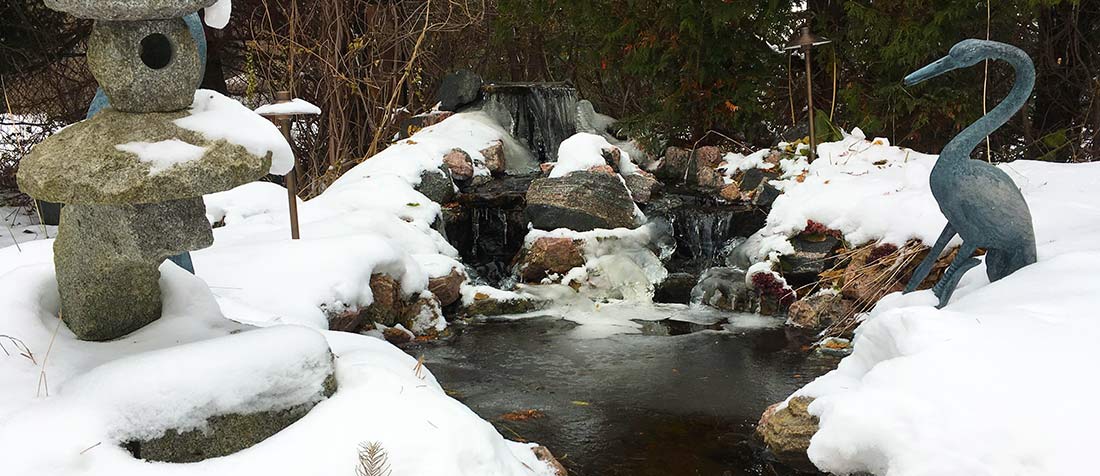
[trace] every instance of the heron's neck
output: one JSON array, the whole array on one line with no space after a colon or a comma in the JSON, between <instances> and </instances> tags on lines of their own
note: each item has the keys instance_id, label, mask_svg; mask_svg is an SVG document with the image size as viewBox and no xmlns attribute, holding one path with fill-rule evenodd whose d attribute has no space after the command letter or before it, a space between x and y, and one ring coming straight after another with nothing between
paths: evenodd
<instances>
[{"instance_id":1,"label":"heron's neck","mask_svg":"<svg viewBox=\"0 0 1100 476\"><path fill-rule=\"evenodd\" d=\"M986 137L1006 123L1016 112L1020 110L1029 98L1035 82L1035 70L1031 59L1019 49L1008 45L998 45L988 55L988 59L1001 59L1011 64L1015 72L1015 83L1007 97L992 110L961 132L944 147L937 165L946 167L958 165L969 158L970 154L980 143Z\"/></svg>"}]
</instances>

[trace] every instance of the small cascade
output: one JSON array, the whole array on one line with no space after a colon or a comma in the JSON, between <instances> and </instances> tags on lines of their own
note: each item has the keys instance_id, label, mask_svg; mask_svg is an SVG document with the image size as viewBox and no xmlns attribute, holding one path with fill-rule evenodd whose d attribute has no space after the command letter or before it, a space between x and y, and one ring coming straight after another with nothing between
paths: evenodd
<instances>
[{"instance_id":1,"label":"small cascade","mask_svg":"<svg viewBox=\"0 0 1100 476\"><path fill-rule=\"evenodd\" d=\"M449 241L459 252L463 261L475 279L485 284L497 286L511 276L512 261L522 248L527 232L527 220L524 214L526 191L534 176L508 176L499 178L482 186L472 187L460 194L455 205L444 209L446 233Z\"/></svg>"},{"instance_id":2,"label":"small cascade","mask_svg":"<svg viewBox=\"0 0 1100 476\"><path fill-rule=\"evenodd\" d=\"M566 83L495 83L484 86L484 103L479 107L494 118L520 142L532 152L540 163L557 160L557 150L561 142L576 133L576 121L578 94L574 87Z\"/></svg>"},{"instance_id":3,"label":"small cascade","mask_svg":"<svg viewBox=\"0 0 1100 476\"><path fill-rule=\"evenodd\" d=\"M767 215L751 206L714 203L705 203L697 197L684 197L683 203L669 211L668 215L673 227L677 246L668 267L671 272L683 272L698 275L707 269L716 266L725 266L725 253L741 241L763 227Z\"/></svg>"}]
</instances>

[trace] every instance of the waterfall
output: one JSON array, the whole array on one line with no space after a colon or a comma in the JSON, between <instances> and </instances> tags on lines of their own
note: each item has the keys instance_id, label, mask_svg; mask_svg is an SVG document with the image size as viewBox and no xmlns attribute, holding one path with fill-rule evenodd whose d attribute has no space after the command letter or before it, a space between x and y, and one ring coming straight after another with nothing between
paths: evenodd
<instances>
[{"instance_id":1,"label":"waterfall","mask_svg":"<svg viewBox=\"0 0 1100 476\"><path fill-rule=\"evenodd\" d=\"M712 204L714 205L686 204L672 210L670 216L677 242L676 251L669 265L670 271L679 271L698 274L711 267L724 265L724 255L746 237L763 227L767 215L749 206Z\"/></svg>"},{"instance_id":2,"label":"waterfall","mask_svg":"<svg viewBox=\"0 0 1100 476\"><path fill-rule=\"evenodd\" d=\"M514 137L531 151L539 162L548 162L557 160L557 150L561 142L576 133L576 121L578 94L575 88L565 83L497 83L484 86L485 98L481 108L499 122Z\"/></svg>"}]
</instances>

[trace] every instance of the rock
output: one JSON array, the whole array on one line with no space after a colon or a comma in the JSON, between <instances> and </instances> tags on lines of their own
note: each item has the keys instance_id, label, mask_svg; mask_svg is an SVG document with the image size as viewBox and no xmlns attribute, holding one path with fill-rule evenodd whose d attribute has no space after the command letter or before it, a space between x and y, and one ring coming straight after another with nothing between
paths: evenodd
<instances>
[{"instance_id":1,"label":"rock","mask_svg":"<svg viewBox=\"0 0 1100 476\"><path fill-rule=\"evenodd\" d=\"M524 282L533 283L538 283L551 274L563 275L574 268L584 266L585 262L583 251L584 241L568 238L542 237L535 240L528 249L524 251L519 261L518 270L520 277Z\"/></svg>"},{"instance_id":2,"label":"rock","mask_svg":"<svg viewBox=\"0 0 1100 476\"><path fill-rule=\"evenodd\" d=\"M383 332L384 339L388 342L395 345L405 344L412 341L414 336L407 331L396 327L385 328Z\"/></svg>"},{"instance_id":3,"label":"rock","mask_svg":"<svg viewBox=\"0 0 1100 476\"><path fill-rule=\"evenodd\" d=\"M716 168L724 163L724 156L717 146L705 146L696 150L694 163L695 165L695 185L701 188L711 190L720 190L724 185L724 175Z\"/></svg>"},{"instance_id":4,"label":"rock","mask_svg":"<svg viewBox=\"0 0 1100 476\"><path fill-rule=\"evenodd\" d=\"M840 239L830 235L820 235L803 233L789 240L795 251L793 254L785 255L780 258L783 270L782 274L792 287L799 288L805 285L817 282L820 274L829 268L831 259L842 246Z\"/></svg>"},{"instance_id":5,"label":"rock","mask_svg":"<svg viewBox=\"0 0 1100 476\"><path fill-rule=\"evenodd\" d=\"M533 181L526 195L527 205L526 214L535 228L546 230L568 228L577 231L589 231L595 229L633 228L637 226L634 214L635 206L626 188L618 177L584 171L578 171L559 178L541 178Z\"/></svg>"},{"instance_id":6,"label":"rock","mask_svg":"<svg viewBox=\"0 0 1100 476\"><path fill-rule=\"evenodd\" d=\"M451 171L446 165L442 165L437 169L423 171L420 177L422 181L414 188L419 192L434 202L441 204L447 203L453 200L456 194L454 182L451 177Z\"/></svg>"},{"instance_id":7,"label":"rock","mask_svg":"<svg viewBox=\"0 0 1100 476\"><path fill-rule=\"evenodd\" d=\"M110 363L92 370L91 377L100 369L108 370L107 375L132 375L134 385L141 387L141 392L165 396L158 401L142 400L135 413L122 419L142 418L139 435L116 435L135 458L151 461L174 463L191 463L230 455L251 447L285 429L304 416L318 403L333 395L337 389L333 356L322 336L313 330L291 326L279 326L275 328L252 330L213 340L175 347L167 354L152 353ZM218 371L228 371L235 375L260 374L255 377L224 383L231 388L196 385ZM175 421L158 421L158 415L176 415L186 411L185 423L194 420L206 422L202 428L171 426L179 424ZM256 364L256 353L266 348L280 349L282 355L264 357L268 362ZM103 385L98 381L86 378L75 385ZM171 372L165 379L154 376L149 372ZM121 400L119 412L127 413L128 402ZM212 349L217 351L221 359L210 359ZM160 434L153 439L145 434Z\"/></svg>"},{"instance_id":8,"label":"rock","mask_svg":"<svg viewBox=\"0 0 1100 476\"><path fill-rule=\"evenodd\" d=\"M544 177L549 176L557 163L553 163L547 162L549 163L544 163L540 164L540 174Z\"/></svg>"},{"instance_id":9,"label":"rock","mask_svg":"<svg viewBox=\"0 0 1100 476\"><path fill-rule=\"evenodd\" d=\"M438 277L429 279L429 290L438 300L441 306L449 306L458 300L461 296L461 285L467 281L466 274L455 268L451 273L446 276Z\"/></svg>"},{"instance_id":10,"label":"rock","mask_svg":"<svg viewBox=\"0 0 1100 476\"><path fill-rule=\"evenodd\" d=\"M461 69L445 76L440 87L437 97L440 103L439 109L443 111L457 111L463 106L468 105L478 100L481 96L482 87L484 83L482 78L474 72L467 69Z\"/></svg>"},{"instance_id":11,"label":"rock","mask_svg":"<svg viewBox=\"0 0 1100 476\"><path fill-rule=\"evenodd\" d=\"M654 302L661 303L666 303L689 304L691 300L692 291L698 280L698 276L688 273L671 273L660 283L656 285L654 295Z\"/></svg>"},{"instance_id":12,"label":"rock","mask_svg":"<svg viewBox=\"0 0 1100 476\"><path fill-rule=\"evenodd\" d=\"M373 274L369 280L374 302L365 308L351 308L338 313L329 313L329 330L357 333L373 328L376 323L389 327L393 327L400 324L414 333L421 333L429 330L436 320L442 318L438 299L434 295L422 296L407 296L402 293L400 283L390 276L383 274Z\"/></svg>"},{"instance_id":13,"label":"rock","mask_svg":"<svg viewBox=\"0 0 1100 476\"><path fill-rule=\"evenodd\" d=\"M127 113L108 108L90 119L69 126L33 148L30 154L22 159L17 176L20 190L37 199L68 204L102 204L153 203L191 198L226 190L257 180L267 174L271 164L271 154L261 157L252 155L243 147L223 140L209 141L199 133L178 127L172 122L189 114L185 111L166 113ZM177 140L206 150L200 158L182 163L152 174L151 163L140 161L134 153L119 150L115 145L136 142L154 142Z\"/></svg>"},{"instance_id":14,"label":"rock","mask_svg":"<svg viewBox=\"0 0 1100 476\"><path fill-rule=\"evenodd\" d=\"M725 187L720 190L719 195L722 199L732 202L742 200L742 193L740 185L736 183L725 186Z\"/></svg>"},{"instance_id":15,"label":"rock","mask_svg":"<svg viewBox=\"0 0 1100 476\"><path fill-rule=\"evenodd\" d=\"M601 150L601 154L607 166L611 168L614 173L618 174L620 171L622 152L619 148L615 147L604 149Z\"/></svg>"},{"instance_id":16,"label":"rock","mask_svg":"<svg viewBox=\"0 0 1100 476\"><path fill-rule=\"evenodd\" d=\"M568 476L568 472L564 467L552 454L549 449L543 446L535 446L532 450L538 460L543 462L550 466L554 476Z\"/></svg>"},{"instance_id":17,"label":"rock","mask_svg":"<svg viewBox=\"0 0 1100 476\"><path fill-rule=\"evenodd\" d=\"M619 177L617 173L611 166L605 164L605 165L594 166L587 169L589 172L602 174L615 177Z\"/></svg>"},{"instance_id":18,"label":"rock","mask_svg":"<svg viewBox=\"0 0 1100 476\"><path fill-rule=\"evenodd\" d=\"M738 268L724 267L715 267L707 270L700 278L698 282L691 291L691 302L702 304L719 309L730 311L753 312L757 306L756 294L747 286L745 271Z\"/></svg>"},{"instance_id":19,"label":"rock","mask_svg":"<svg viewBox=\"0 0 1100 476\"><path fill-rule=\"evenodd\" d=\"M634 202L641 204L649 203L655 196L661 192L663 188L663 184L656 179L653 175L646 172L640 172L635 174L631 174L624 176L624 180Z\"/></svg>"},{"instance_id":20,"label":"rock","mask_svg":"<svg viewBox=\"0 0 1100 476\"><path fill-rule=\"evenodd\" d=\"M498 139L492 146L480 151L485 159L485 165L493 175L499 175L505 173L507 165L505 150L503 142Z\"/></svg>"},{"instance_id":21,"label":"rock","mask_svg":"<svg viewBox=\"0 0 1100 476\"><path fill-rule=\"evenodd\" d=\"M499 300L486 295L478 294L475 298L472 303L463 307L460 314L470 317L477 316L483 316L488 317L513 314L520 314L535 311L544 308L547 303L536 299L532 297L522 297L504 300Z\"/></svg>"},{"instance_id":22,"label":"rock","mask_svg":"<svg viewBox=\"0 0 1100 476\"><path fill-rule=\"evenodd\" d=\"M844 299L840 294L818 294L793 302L788 311L787 326L796 328L808 334L816 334L838 321L851 315L854 309L853 301Z\"/></svg>"},{"instance_id":23,"label":"rock","mask_svg":"<svg viewBox=\"0 0 1100 476\"><path fill-rule=\"evenodd\" d=\"M213 4L217 0L45 0L46 6L53 10L65 12L79 18L102 20L123 21L158 19L173 19L188 15Z\"/></svg>"},{"instance_id":24,"label":"rock","mask_svg":"<svg viewBox=\"0 0 1100 476\"><path fill-rule=\"evenodd\" d=\"M96 79L106 93L113 108L123 112L168 112L182 110L192 105L196 86L201 82L203 68L197 46L185 21L181 17L168 20L155 20L124 22L96 21L88 40L87 63Z\"/></svg>"},{"instance_id":25,"label":"rock","mask_svg":"<svg viewBox=\"0 0 1100 476\"><path fill-rule=\"evenodd\" d=\"M62 307L61 317L72 332L81 340L104 341L122 337L158 319L161 315L160 264L170 256L211 246L213 237L201 197L183 200L139 205L70 205L63 208L59 234L54 244L55 264Z\"/></svg>"},{"instance_id":26,"label":"rock","mask_svg":"<svg viewBox=\"0 0 1100 476\"><path fill-rule=\"evenodd\" d=\"M666 149L665 154L654 173L658 178L667 183L674 184L683 182L685 178L685 174L692 159L692 150L678 147L670 147Z\"/></svg>"},{"instance_id":27,"label":"rock","mask_svg":"<svg viewBox=\"0 0 1100 476\"><path fill-rule=\"evenodd\" d=\"M752 196L753 194L752 204L762 209L770 209L770 208L776 199L782 192L773 185L767 180L765 180L753 191Z\"/></svg>"},{"instance_id":28,"label":"rock","mask_svg":"<svg viewBox=\"0 0 1100 476\"><path fill-rule=\"evenodd\" d=\"M473 162L469 154L461 149L455 148L445 154L443 160L446 167L449 169L454 180L468 180L473 177L474 173Z\"/></svg>"},{"instance_id":29,"label":"rock","mask_svg":"<svg viewBox=\"0 0 1100 476\"><path fill-rule=\"evenodd\" d=\"M755 430L756 436L761 439L767 448L778 461L800 471L817 473L818 469L811 463L806 453L812 437L818 430L818 418L809 414L807 408L813 399L806 397L795 397L790 400L785 408L777 410L779 404L772 405L763 414Z\"/></svg>"}]
</instances>

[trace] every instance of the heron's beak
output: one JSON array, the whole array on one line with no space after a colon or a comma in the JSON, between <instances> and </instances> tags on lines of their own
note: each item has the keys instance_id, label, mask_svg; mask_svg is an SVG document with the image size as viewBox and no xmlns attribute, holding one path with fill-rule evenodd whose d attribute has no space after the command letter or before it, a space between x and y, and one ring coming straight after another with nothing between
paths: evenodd
<instances>
[{"instance_id":1,"label":"heron's beak","mask_svg":"<svg viewBox=\"0 0 1100 476\"><path fill-rule=\"evenodd\" d=\"M922 82L957 68L955 62L951 56L946 56L910 74L904 78L903 83L906 86L911 86Z\"/></svg>"}]
</instances>

